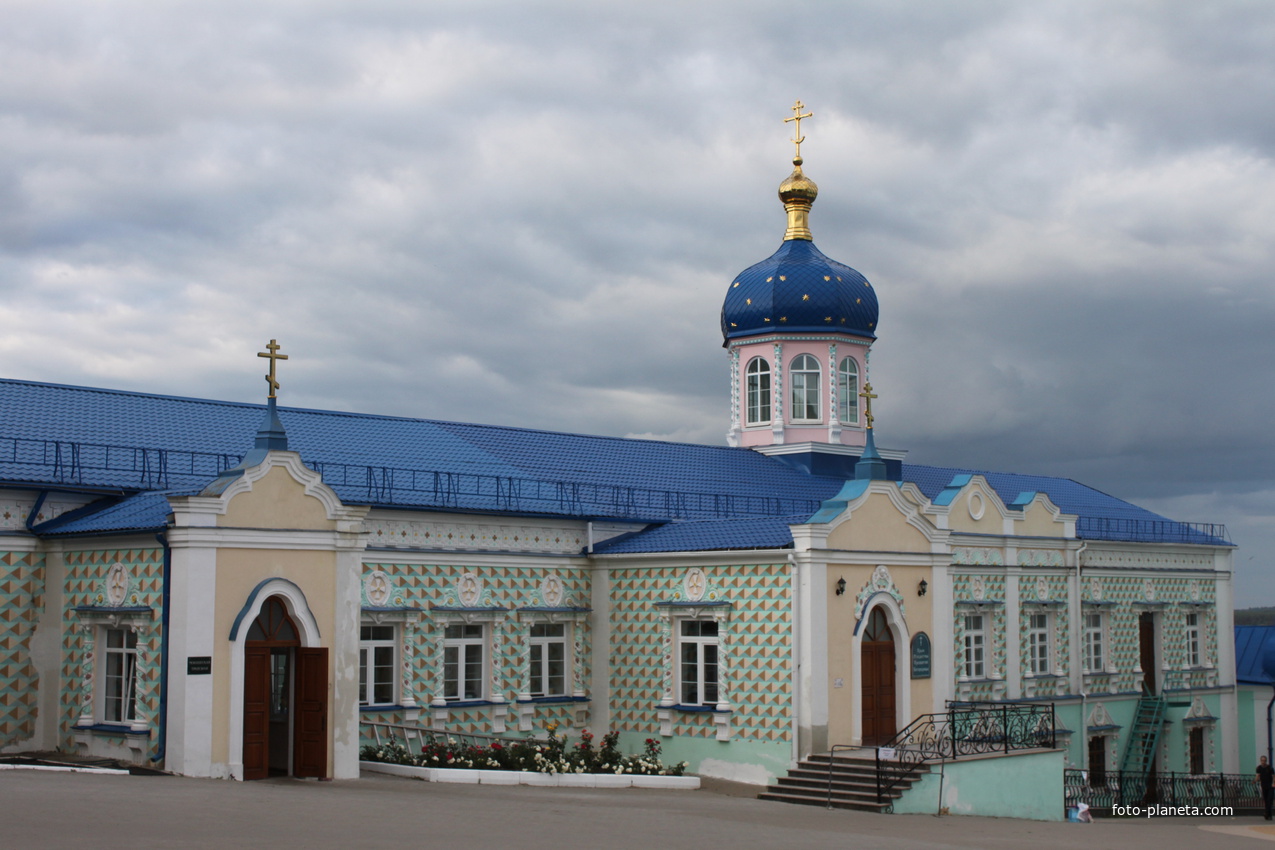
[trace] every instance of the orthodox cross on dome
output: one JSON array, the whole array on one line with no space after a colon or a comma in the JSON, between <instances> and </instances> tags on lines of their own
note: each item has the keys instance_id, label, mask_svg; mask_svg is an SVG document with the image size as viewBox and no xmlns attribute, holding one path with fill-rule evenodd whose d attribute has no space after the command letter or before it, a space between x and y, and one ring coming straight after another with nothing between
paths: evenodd
<instances>
[{"instance_id":1,"label":"orthodox cross on dome","mask_svg":"<svg viewBox=\"0 0 1275 850\"><path fill-rule=\"evenodd\" d=\"M270 388L268 398L272 399L276 398L276 393L280 386L276 378L276 361L289 359L287 355L277 353L281 347L274 338L266 347L269 352L259 352L257 356L270 359L270 364L269 373L265 378Z\"/></svg>"},{"instance_id":2,"label":"orthodox cross on dome","mask_svg":"<svg viewBox=\"0 0 1275 850\"><path fill-rule=\"evenodd\" d=\"M873 426L874 417L871 411L871 401L879 396L872 392L872 387L870 383L865 383L863 390L858 395L865 400L865 419L867 429L871 430Z\"/></svg>"},{"instance_id":3,"label":"orthodox cross on dome","mask_svg":"<svg viewBox=\"0 0 1275 850\"><path fill-rule=\"evenodd\" d=\"M799 160L801 158L800 151L800 145L806 139L800 132L800 124L801 120L813 117L813 112L808 112L802 115L801 111L806 106L798 99L792 109L794 116L783 119L785 123L791 122L795 122L795 128L793 141L795 145L795 158Z\"/></svg>"}]
</instances>

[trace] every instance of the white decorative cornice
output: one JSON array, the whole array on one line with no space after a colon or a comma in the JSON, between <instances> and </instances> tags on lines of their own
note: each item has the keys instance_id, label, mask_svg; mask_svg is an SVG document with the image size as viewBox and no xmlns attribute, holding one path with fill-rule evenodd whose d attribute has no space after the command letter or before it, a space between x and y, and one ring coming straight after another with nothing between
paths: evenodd
<instances>
[{"instance_id":1,"label":"white decorative cornice","mask_svg":"<svg viewBox=\"0 0 1275 850\"><path fill-rule=\"evenodd\" d=\"M549 526L484 522L417 520L394 520L377 518L365 521L369 547L377 548L478 551L539 552L561 554L579 554L588 544L587 530L579 524Z\"/></svg>"}]
</instances>

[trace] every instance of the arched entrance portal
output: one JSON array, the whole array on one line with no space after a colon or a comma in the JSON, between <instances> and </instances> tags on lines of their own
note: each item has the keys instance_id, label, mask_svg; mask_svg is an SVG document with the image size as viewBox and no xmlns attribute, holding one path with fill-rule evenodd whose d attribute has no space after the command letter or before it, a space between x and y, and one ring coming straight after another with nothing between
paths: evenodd
<instances>
[{"instance_id":1,"label":"arched entrance portal","mask_svg":"<svg viewBox=\"0 0 1275 850\"><path fill-rule=\"evenodd\" d=\"M300 632L281 596L271 596L264 601L257 616L249 628L244 646L243 722L243 776L246 780L266 778L271 775L292 775L298 777L324 777L326 770L326 746L327 648L303 647Z\"/></svg>"},{"instance_id":2,"label":"arched entrance portal","mask_svg":"<svg viewBox=\"0 0 1275 850\"><path fill-rule=\"evenodd\" d=\"M884 610L879 606L872 609L861 641L861 689L862 743L867 746L879 745L891 739L897 732L896 718L895 643Z\"/></svg>"}]
</instances>

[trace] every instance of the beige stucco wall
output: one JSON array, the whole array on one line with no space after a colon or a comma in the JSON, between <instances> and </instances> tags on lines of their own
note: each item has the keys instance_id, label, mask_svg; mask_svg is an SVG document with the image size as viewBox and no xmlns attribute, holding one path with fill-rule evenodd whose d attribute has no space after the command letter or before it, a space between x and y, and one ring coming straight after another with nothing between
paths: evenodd
<instances>
[{"instance_id":1,"label":"beige stucco wall","mask_svg":"<svg viewBox=\"0 0 1275 850\"><path fill-rule=\"evenodd\" d=\"M883 493L872 493L859 505L854 508L849 520L842 522L828 534L826 547L830 549L857 551L910 552L929 552L931 547L928 539L919 529L908 523L890 497Z\"/></svg>"},{"instance_id":2,"label":"beige stucco wall","mask_svg":"<svg viewBox=\"0 0 1275 850\"><path fill-rule=\"evenodd\" d=\"M858 661L854 632L856 601L861 590L870 581L875 565L838 566L830 564L827 573L828 649L829 743L850 743L852 738L852 718L860 703L854 687L854 669ZM903 600L904 620L901 639L896 632L896 682L910 676L910 638L919 631L926 632L934 645L932 596L917 597L917 587L922 578L933 587L932 569L928 566L898 565L882 560ZM900 729L917 714L931 711L933 702L933 678L918 680L910 684L911 716L903 716L901 701L896 699L896 708L900 713L898 724ZM846 593L836 596L836 582L843 577L847 582ZM834 686L838 677L844 681L841 688Z\"/></svg>"},{"instance_id":3,"label":"beige stucco wall","mask_svg":"<svg viewBox=\"0 0 1275 850\"><path fill-rule=\"evenodd\" d=\"M1024 519L1014 525L1015 533L1021 536L1056 537L1063 537L1065 530L1064 523L1053 518L1053 512L1038 501L1034 501L1024 512Z\"/></svg>"},{"instance_id":4,"label":"beige stucco wall","mask_svg":"<svg viewBox=\"0 0 1275 850\"><path fill-rule=\"evenodd\" d=\"M239 754L229 753L230 687L232 644L229 639L233 623L256 586L266 579L283 578L295 584L303 593L320 632L320 645L331 647L336 630L337 553L333 550L231 548L223 546L217 550L216 569L215 627L217 638L213 660L214 694L212 761L226 763L239 760ZM275 467L253 484L253 490L235 496L218 522L221 527L276 529L282 545L288 530L329 530L336 528L319 499L305 494L303 485L295 481L284 467ZM329 662L329 715L333 711L332 694L335 660ZM328 776L332 775L333 746L328 746Z\"/></svg>"},{"instance_id":5,"label":"beige stucco wall","mask_svg":"<svg viewBox=\"0 0 1275 850\"><path fill-rule=\"evenodd\" d=\"M328 519L325 507L319 499L305 494L303 486L295 480L284 466L275 466L253 483L251 492L240 494L232 499L224 515L218 518L219 527L247 528L331 530L336 527L335 521Z\"/></svg>"}]
</instances>

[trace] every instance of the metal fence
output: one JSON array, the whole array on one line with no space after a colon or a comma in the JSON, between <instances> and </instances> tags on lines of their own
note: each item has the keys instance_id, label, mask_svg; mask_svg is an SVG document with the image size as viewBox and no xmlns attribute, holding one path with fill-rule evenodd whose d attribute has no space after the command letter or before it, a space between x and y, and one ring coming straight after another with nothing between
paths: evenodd
<instances>
[{"instance_id":1,"label":"metal fence","mask_svg":"<svg viewBox=\"0 0 1275 850\"><path fill-rule=\"evenodd\" d=\"M391 743L401 743L410 750L414 743L417 751L429 744L456 743L477 747L488 746L497 742L503 745L518 743L547 746L550 741L526 736L506 736L476 733L464 733L452 731L439 731L418 725L365 720L360 720L360 743L378 746Z\"/></svg>"},{"instance_id":2,"label":"metal fence","mask_svg":"<svg viewBox=\"0 0 1275 850\"><path fill-rule=\"evenodd\" d=\"M887 804L887 796L925 763L969 756L1056 747L1054 705L994 703L951 703L948 712L922 715L876 751L877 802ZM893 751L893 758L882 758L882 750Z\"/></svg>"},{"instance_id":3,"label":"metal fence","mask_svg":"<svg viewBox=\"0 0 1275 850\"><path fill-rule=\"evenodd\" d=\"M1191 806L1202 808L1213 806L1231 806L1239 813L1241 809L1259 812L1263 810L1261 793L1254 776L1218 773L1206 774L1188 774L1172 772L1158 772L1145 776L1133 772L1107 771L1095 774L1076 769L1067 769L1064 773L1064 795L1066 808L1084 802L1096 815L1111 815L1114 806L1144 806L1152 804L1174 807Z\"/></svg>"}]
</instances>

